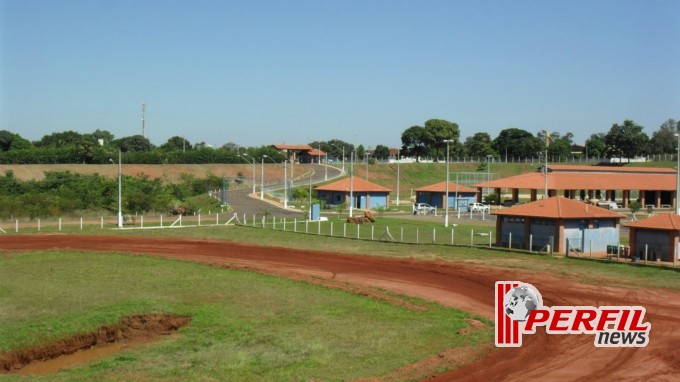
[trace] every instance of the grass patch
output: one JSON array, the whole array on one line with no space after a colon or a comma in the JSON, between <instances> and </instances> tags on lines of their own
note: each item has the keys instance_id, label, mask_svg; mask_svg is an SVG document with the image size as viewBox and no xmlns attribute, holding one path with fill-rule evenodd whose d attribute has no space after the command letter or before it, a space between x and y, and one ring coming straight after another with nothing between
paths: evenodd
<instances>
[{"instance_id":1,"label":"grass patch","mask_svg":"<svg viewBox=\"0 0 680 382\"><path fill-rule=\"evenodd\" d=\"M192 322L179 331L180 335L82 367L67 370L42 379L59 381L100 380L343 380L381 375L446 349L491 342L493 336L490 328L465 335L455 333L468 325L463 318L472 317L463 312L414 299L409 300L428 309L410 310L345 292L254 273L222 269L193 263L111 253L87 253L60 251L47 251L23 254L3 252L0 257L0 352L42 345L119 320L122 316L155 312L193 316ZM2 376L8 380L23 380L21 376Z\"/></svg>"}]
</instances>

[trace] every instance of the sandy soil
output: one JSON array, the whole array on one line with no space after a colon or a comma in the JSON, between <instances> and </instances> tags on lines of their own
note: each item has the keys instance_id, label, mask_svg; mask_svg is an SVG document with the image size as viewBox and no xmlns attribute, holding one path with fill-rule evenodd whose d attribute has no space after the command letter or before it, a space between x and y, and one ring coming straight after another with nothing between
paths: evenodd
<instances>
[{"instance_id":1,"label":"sandy soil","mask_svg":"<svg viewBox=\"0 0 680 382\"><path fill-rule=\"evenodd\" d=\"M195 261L226 267L244 268L299 279L342 281L353 285L378 287L434 301L493 319L494 283L499 280L519 280L533 284L541 291L546 305L641 305L647 308L646 320L652 324L649 346L645 348L595 348L592 335L547 335L541 330L534 336L524 336L524 347L512 349L494 349L482 360L449 373L429 377L435 380L473 380L480 381L503 380L515 381L538 380L612 380L629 381L652 380L678 380L680 375L680 323L680 292L643 288L628 289L580 284L569 279L543 272L507 269L440 261L428 261L358 256L189 239L42 235L30 236L0 236L0 249L24 250L39 249L59 249L121 251Z\"/></svg>"}]
</instances>

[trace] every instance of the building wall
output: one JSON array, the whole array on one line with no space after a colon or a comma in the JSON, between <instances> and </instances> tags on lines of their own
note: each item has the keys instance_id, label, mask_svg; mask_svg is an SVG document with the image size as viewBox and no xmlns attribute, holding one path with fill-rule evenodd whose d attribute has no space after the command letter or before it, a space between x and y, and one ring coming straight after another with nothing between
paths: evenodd
<instances>
[{"instance_id":1,"label":"building wall","mask_svg":"<svg viewBox=\"0 0 680 382\"><path fill-rule=\"evenodd\" d=\"M510 244L510 240L512 240L512 248L524 248L529 242L525 243L525 218L521 217L516 217L504 216L497 219L502 219L501 226L501 230L500 245L506 247Z\"/></svg>"},{"instance_id":2,"label":"building wall","mask_svg":"<svg viewBox=\"0 0 680 382\"><path fill-rule=\"evenodd\" d=\"M556 231L555 227L556 223L555 219L532 218L530 222L530 230L532 246L534 250L539 250L545 247L546 245L551 244L551 236L553 241L553 246L556 238Z\"/></svg>"},{"instance_id":3,"label":"building wall","mask_svg":"<svg viewBox=\"0 0 680 382\"><path fill-rule=\"evenodd\" d=\"M631 248L634 256L638 256L642 259L644 259L645 245L647 245L648 260L654 260L654 254L663 261L672 261L672 254L674 250L669 239L669 231L637 229L636 232L635 248Z\"/></svg>"}]
</instances>

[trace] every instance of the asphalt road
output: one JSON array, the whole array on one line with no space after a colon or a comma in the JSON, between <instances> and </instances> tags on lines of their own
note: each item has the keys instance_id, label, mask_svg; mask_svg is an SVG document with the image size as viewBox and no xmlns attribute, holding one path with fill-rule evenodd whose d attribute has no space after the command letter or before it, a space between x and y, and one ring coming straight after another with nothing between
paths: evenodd
<instances>
[{"instance_id":1,"label":"asphalt road","mask_svg":"<svg viewBox=\"0 0 680 382\"><path fill-rule=\"evenodd\" d=\"M260 216L267 214L270 216L292 218L304 218L304 214L300 211L286 210L280 207L258 198L253 198L248 195L252 193L252 188L228 191L228 203L235 213L241 218L244 214L248 220L252 219L253 214ZM304 167L306 171L311 170L315 170L311 180L313 184L325 181L326 175L326 170L324 165L312 164L298 164L296 168ZM341 175L341 170L332 166L328 166L328 180L332 179ZM310 181L306 179L295 181L295 186L299 186L301 183L306 184ZM283 188L283 184L265 187L268 189L275 188ZM259 196L259 187L256 188Z\"/></svg>"}]
</instances>

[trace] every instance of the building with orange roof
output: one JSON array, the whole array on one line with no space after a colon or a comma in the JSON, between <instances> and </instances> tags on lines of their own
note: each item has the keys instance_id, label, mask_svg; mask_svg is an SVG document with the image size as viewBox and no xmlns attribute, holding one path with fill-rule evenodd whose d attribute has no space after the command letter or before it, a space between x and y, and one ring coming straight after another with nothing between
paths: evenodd
<instances>
[{"instance_id":1,"label":"building with orange roof","mask_svg":"<svg viewBox=\"0 0 680 382\"><path fill-rule=\"evenodd\" d=\"M478 190L458 184L454 182L449 182L449 191L448 198L444 198L446 191L446 181L422 187L415 189L416 193L416 203L425 203L438 208L446 208L447 202L450 209L453 208L467 209L468 204L474 203Z\"/></svg>"},{"instance_id":2,"label":"building with orange roof","mask_svg":"<svg viewBox=\"0 0 680 382\"><path fill-rule=\"evenodd\" d=\"M382 207L389 207L389 195L392 190L357 177L349 177L324 185L315 187L319 199L325 201L327 205L339 205L344 203L350 205L350 193L354 195L354 208L367 209ZM353 186L350 188L350 179L353 179Z\"/></svg>"},{"instance_id":3,"label":"building with orange roof","mask_svg":"<svg viewBox=\"0 0 680 382\"><path fill-rule=\"evenodd\" d=\"M620 220L625 216L612 211L560 196L556 196L532 202L493 212L496 217L496 245L506 247L540 250L550 244L553 251L559 253L566 253L567 242L571 250L577 250L582 252L605 253L608 245L618 245L619 241Z\"/></svg>"},{"instance_id":4,"label":"building with orange roof","mask_svg":"<svg viewBox=\"0 0 680 382\"><path fill-rule=\"evenodd\" d=\"M481 192L483 188L493 188L495 193L500 194L502 189L509 189L511 193L513 202L518 202L520 190L529 190L530 201L534 201L547 190L548 197L555 196L561 193L564 197L572 198L613 201L627 208L630 202L637 199L645 207L659 208L664 207L673 207L677 204L675 199L676 183L676 170L664 168L640 168L599 166L550 165L546 174L541 166L537 172L528 173L504 178L474 185L480 192L477 198L481 200ZM630 198L632 194L638 196L634 199Z\"/></svg>"},{"instance_id":5,"label":"building with orange roof","mask_svg":"<svg viewBox=\"0 0 680 382\"><path fill-rule=\"evenodd\" d=\"M647 254L647 259L652 260L671 261L678 256L677 247L678 249L680 234L680 216L674 213L666 213L655 215L647 219L630 222L624 225L630 229L629 238L629 245L634 255L641 259L645 259L645 251Z\"/></svg>"},{"instance_id":6,"label":"building with orange roof","mask_svg":"<svg viewBox=\"0 0 680 382\"><path fill-rule=\"evenodd\" d=\"M271 146L285 154L288 160L292 163L298 162L301 163L320 163L325 162L326 153L322 150L316 149L308 145L284 144L275 144Z\"/></svg>"}]
</instances>

